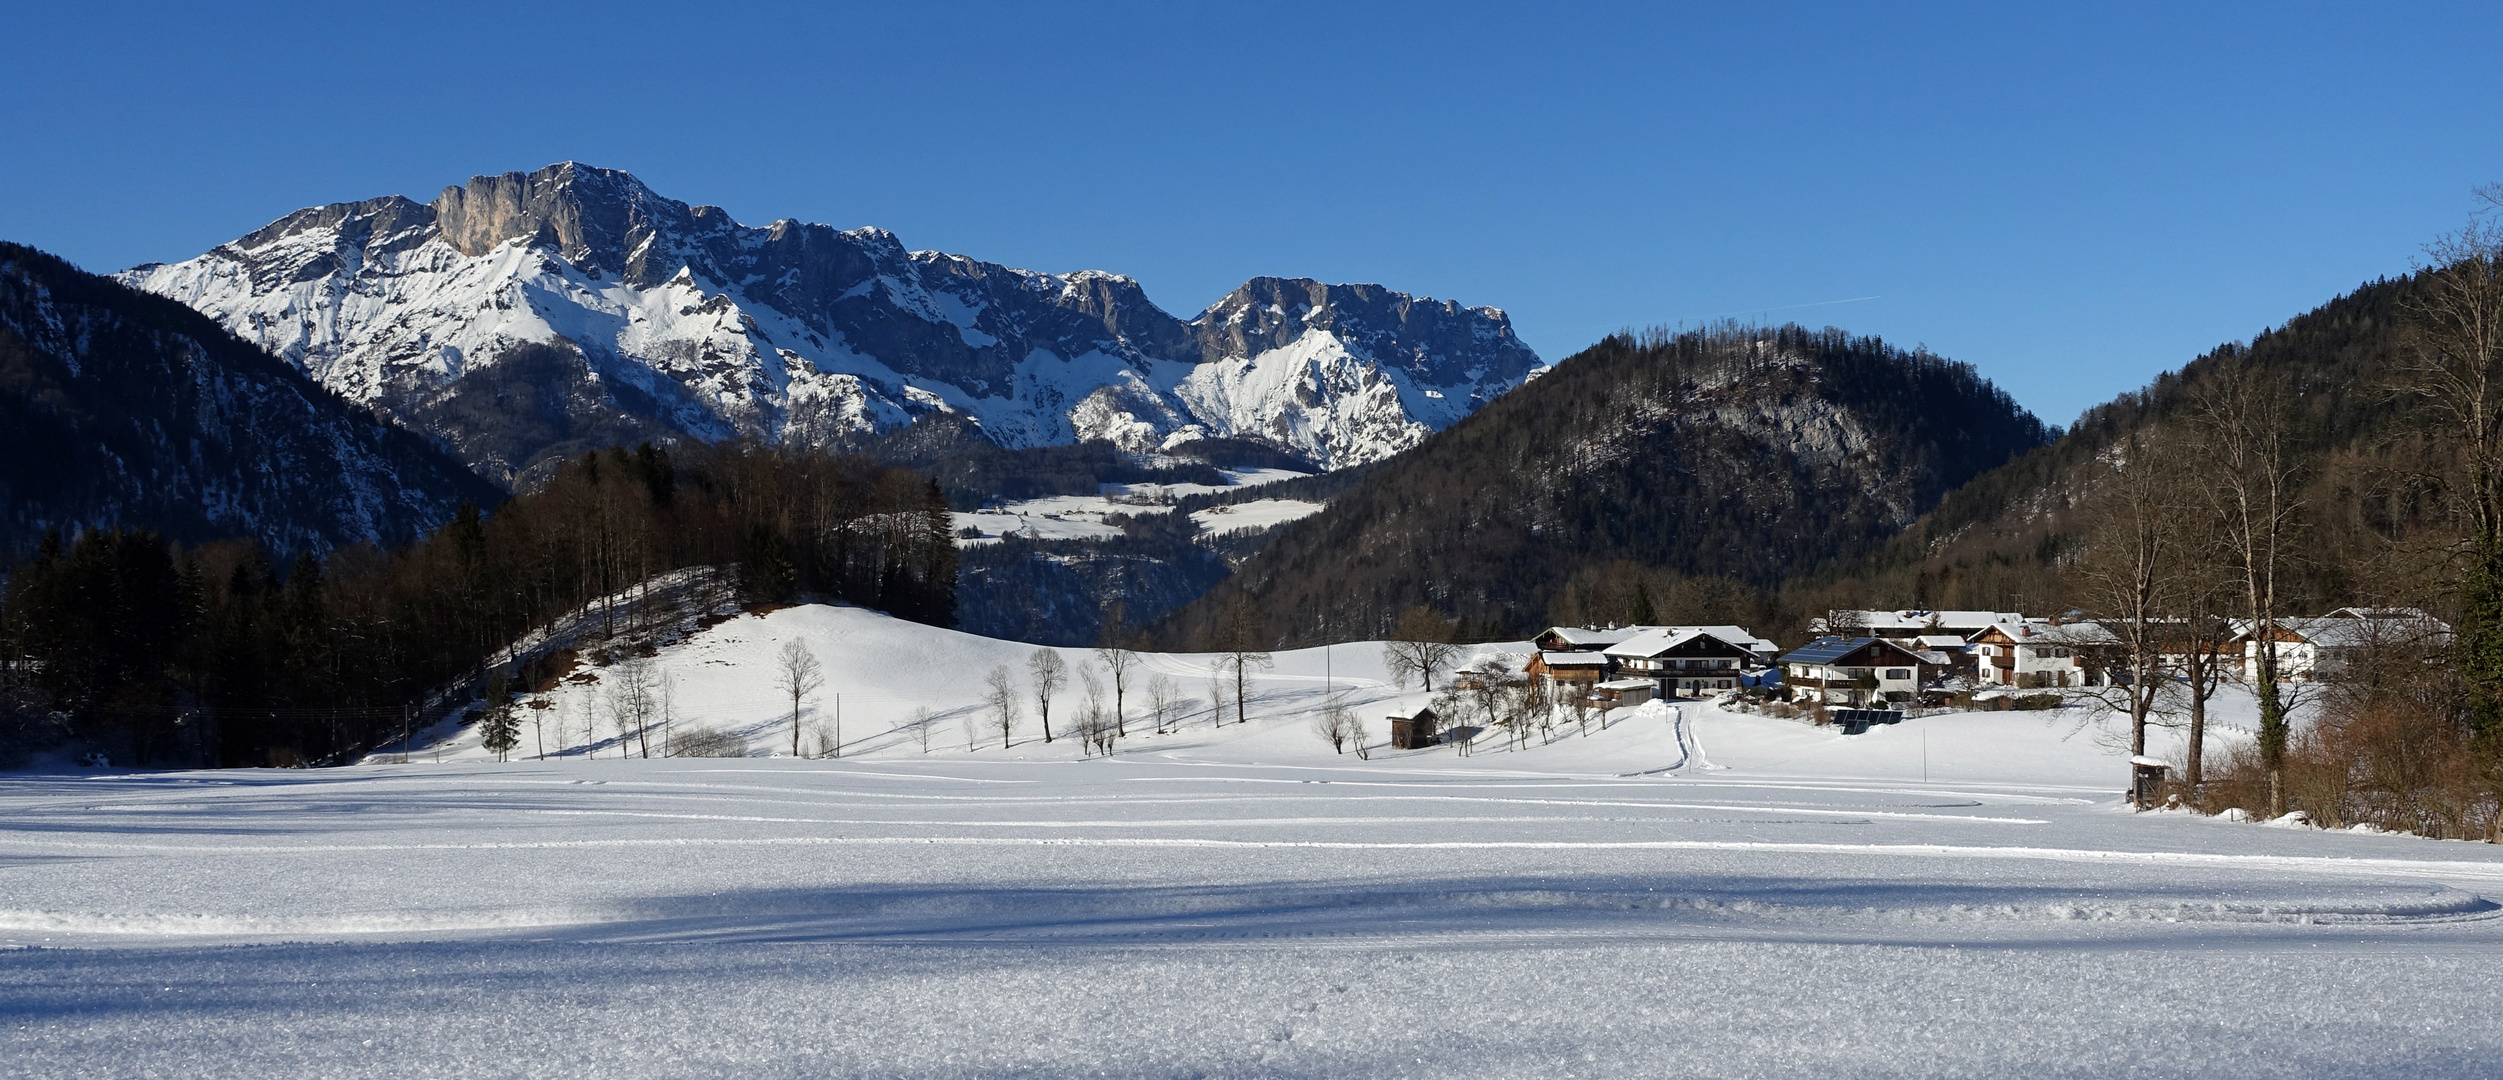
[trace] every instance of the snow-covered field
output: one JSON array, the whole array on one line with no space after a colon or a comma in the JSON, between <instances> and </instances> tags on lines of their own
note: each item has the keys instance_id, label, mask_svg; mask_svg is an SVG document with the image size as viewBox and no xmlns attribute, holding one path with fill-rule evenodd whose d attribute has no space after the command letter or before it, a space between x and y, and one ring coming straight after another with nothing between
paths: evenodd
<instances>
[{"instance_id":1,"label":"snow-covered field","mask_svg":"<svg viewBox=\"0 0 2503 1080\"><path fill-rule=\"evenodd\" d=\"M1196 700L1178 734L1135 734L1108 760L1040 739L1031 710L1008 751L963 729L987 671L1032 649L814 606L736 619L663 653L681 723L740 732L759 755L790 737L766 668L784 640L806 640L827 665L824 719L843 692L844 759L640 759L570 741L545 761L491 762L465 733L414 762L330 770L16 776L0 780L0 1075L367 1076L2493 1076L2503 1048L2503 848L2126 812L2123 758L2075 714L1997 713L1920 718L1855 737L1696 704L1624 712L1607 727L1514 751L1383 750L1381 717L1424 700L1385 685L1372 647L1287 653L1254 682L1250 725L1211 727L1203 657L1146 658ZM1333 754L1307 727L1326 681L1356 701L1377 745L1369 760ZM902 722L915 704L941 710L929 752ZM598 693L578 686L558 696L560 715ZM1053 714L1063 724L1083 694L1065 690Z\"/></svg>"},{"instance_id":2,"label":"snow-covered field","mask_svg":"<svg viewBox=\"0 0 2503 1080\"><path fill-rule=\"evenodd\" d=\"M1282 469L1222 470L1230 484L1222 486L1195 484L1105 484L1096 496L1063 495L1020 501L951 515L954 529L975 529L980 535L960 538L960 546L994 543L1009 535L1048 540L1104 539L1120 535L1120 527L1106 522L1106 515L1152 513L1182 497L1261 485L1310 475ZM1203 533L1272 526L1317 512L1321 504L1289 500L1266 499L1201 511L1192 515Z\"/></svg>"}]
</instances>

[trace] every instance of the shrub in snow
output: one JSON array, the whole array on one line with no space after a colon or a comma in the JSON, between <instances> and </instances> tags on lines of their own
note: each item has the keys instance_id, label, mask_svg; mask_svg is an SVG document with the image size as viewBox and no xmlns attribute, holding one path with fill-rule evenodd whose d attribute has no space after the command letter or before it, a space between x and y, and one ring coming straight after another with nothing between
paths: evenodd
<instances>
[{"instance_id":1,"label":"shrub in snow","mask_svg":"<svg viewBox=\"0 0 2503 1080\"><path fill-rule=\"evenodd\" d=\"M745 739L732 734L703 727L689 726L673 734L670 749L674 757L734 758L750 756Z\"/></svg>"}]
</instances>

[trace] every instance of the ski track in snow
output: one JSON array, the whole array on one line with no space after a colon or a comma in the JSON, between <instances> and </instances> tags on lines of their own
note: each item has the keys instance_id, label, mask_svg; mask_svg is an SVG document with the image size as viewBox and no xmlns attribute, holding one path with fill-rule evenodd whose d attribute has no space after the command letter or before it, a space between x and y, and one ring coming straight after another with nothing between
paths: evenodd
<instances>
[{"instance_id":1,"label":"ski track in snow","mask_svg":"<svg viewBox=\"0 0 2503 1080\"><path fill-rule=\"evenodd\" d=\"M689 722L745 736L758 753L789 744L788 709L753 692L782 640L808 640L848 710L844 759L620 759L612 732L561 741L548 760L488 761L465 731L413 762L322 770L0 776L0 1075L739 1076L2490 1076L2503 1046L2503 848L2251 826L2121 807L2125 760L2082 718L2009 713L1916 718L1857 738L1695 703L1632 711L1514 749L1333 752L1308 727L1326 691L1345 692L1371 724L1426 699L1390 685L1373 646L1287 652L1253 681L1252 723L1215 728L1197 701L1171 734L1141 722L1114 758L1082 758L1070 739L1043 745L1030 713L1010 749L963 727L985 671L1034 651L843 609L804 608L730 621L662 654ZM1145 665L1205 694L1206 657L1150 656ZM930 753L900 721L912 703L941 710ZM582 686L558 695L557 714L590 700Z\"/></svg>"}]
</instances>

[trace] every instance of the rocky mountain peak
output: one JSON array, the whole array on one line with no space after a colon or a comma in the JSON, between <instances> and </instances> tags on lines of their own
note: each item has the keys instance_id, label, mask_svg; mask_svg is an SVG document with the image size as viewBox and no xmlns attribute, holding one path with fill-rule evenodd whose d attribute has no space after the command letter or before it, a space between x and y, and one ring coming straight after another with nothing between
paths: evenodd
<instances>
[{"instance_id":1,"label":"rocky mountain peak","mask_svg":"<svg viewBox=\"0 0 2503 1080\"><path fill-rule=\"evenodd\" d=\"M544 243L580 267L621 274L638 245L656 233L688 234L698 231L691 207L658 195L626 172L564 162L527 173L516 172L474 177L466 184L446 187L433 205L441 237L463 254L477 257L514 238Z\"/></svg>"},{"instance_id":2,"label":"rocky mountain peak","mask_svg":"<svg viewBox=\"0 0 2503 1080\"><path fill-rule=\"evenodd\" d=\"M1134 278L1095 270L1051 275L936 251L912 251L885 228L841 229L787 218L750 228L720 209L664 198L628 173L565 161L533 171L476 176L423 205L399 196L302 210L192 261L132 269L123 281L194 306L342 394L423 426L497 474L527 475L533 461L586 439L751 436L841 445L943 412L971 419L990 440L1011 449L1104 438L1135 452L1205 437L1255 439L1333 466L1374 460L1410 445L1521 382L1538 362L1498 311L1412 297L1377 285L1329 285L1303 278L1256 278L1190 324L1158 307ZM542 257L508 258L514 243Z\"/></svg>"},{"instance_id":3,"label":"rocky mountain peak","mask_svg":"<svg viewBox=\"0 0 2503 1080\"><path fill-rule=\"evenodd\" d=\"M1494 374L1511 386L1540 364L1537 357L1515 334L1503 310L1419 297L1374 284L1325 284L1309 278L1256 277L1245 283L1193 321L1204 347L1213 354L1246 357L1289 346L1312 330L1325 330L1378 361L1434 381L1477 380Z\"/></svg>"}]
</instances>

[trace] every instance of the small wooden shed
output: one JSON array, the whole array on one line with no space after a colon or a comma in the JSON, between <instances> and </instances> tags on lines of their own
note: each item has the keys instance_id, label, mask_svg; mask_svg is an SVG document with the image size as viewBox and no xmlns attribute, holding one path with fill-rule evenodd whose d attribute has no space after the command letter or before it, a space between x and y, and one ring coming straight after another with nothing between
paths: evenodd
<instances>
[{"instance_id":1,"label":"small wooden shed","mask_svg":"<svg viewBox=\"0 0 2503 1080\"><path fill-rule=\"evenodd\" d=\"M1417 749L1433 745L1439 732L1439 719L1430 707L1420 709L1411 716L1392 716L1388 718L1391 744L1394 749Z\"/></svg>"}]
</instances>

